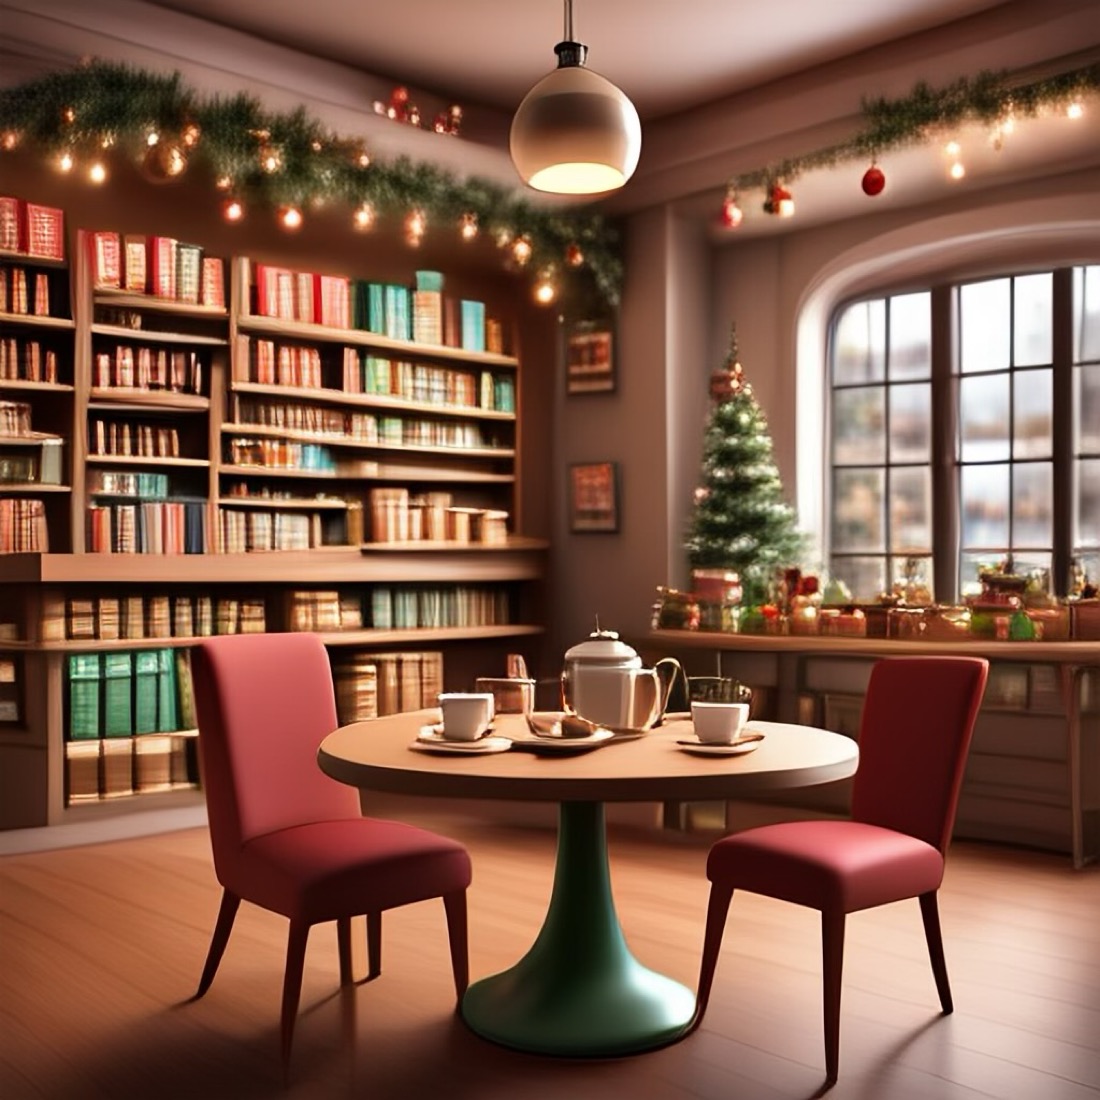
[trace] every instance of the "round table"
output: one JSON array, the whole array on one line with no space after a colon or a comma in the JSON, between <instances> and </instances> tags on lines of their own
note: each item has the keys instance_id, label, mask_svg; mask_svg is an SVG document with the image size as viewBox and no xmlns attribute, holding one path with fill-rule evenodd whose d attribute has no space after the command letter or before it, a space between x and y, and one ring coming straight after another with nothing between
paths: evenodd
<instances>
[{"instance_id":1,"label":"round table","mask_svg":"<svg viewBox=\"0 0 1100 1100\"><path fill-rule=\"evenodd\" d=\"M462 1001L462 1015L468 1025L481 1036L515 1049L558 1056L603 1057L636 1053L673 1042L689 1031L695 1007L695 994L682 984L646 968L633 957L622 935L611 892L604 815L606 801L727 800L746 793L811 785L851 776L857 767L858 748L852 739L813 727L753 721L750 728L766 735L755 751L733 756L699 756L683 751L675 741L693 736L691 720L675 719L637 738L616 738L586 753L545 755L516 747L496 754L431 754L409 748L421 728L440 719L437 708L350 724L331 733L319 747L318 762L325 774L361 789L442 797L515 799L559 802L559 826L554 885L545 921L531 950L511 969L471 984ZM522 715L496 715L493 733L521 742L533 739Z\"/></svg>"}]
</instances>

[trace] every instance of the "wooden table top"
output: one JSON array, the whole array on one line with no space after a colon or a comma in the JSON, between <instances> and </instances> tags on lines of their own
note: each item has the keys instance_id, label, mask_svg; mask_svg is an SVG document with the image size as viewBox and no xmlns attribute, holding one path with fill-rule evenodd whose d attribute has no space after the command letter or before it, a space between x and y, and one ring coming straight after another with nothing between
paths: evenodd
<instances>
[{"instance_id":1,"label":"wooden table top","mask_svg":"<svg viewBox=\"0 0 1100 1100\"><path fill-rule=\"evenodd\" d=\"M514 747L501 753L461 755L428 753L410 748L420 729L439 720L438 708L364 721L342 727L325 738L318 751L319 766L331 777L358 788L430 796L565 801L644 801L728 799L746 793L813 785L853 775L858 761L858 746L850 738L814 727L753 721L747 728L766 735L755 750L741 755L703 756L688 753L676 745L677 739L694 736L690 718L673 719L637 738L615 739L584 753L544 755ZM494 735L527 741L531 738L523 715L499 714L494 721Z\"/></svg>"}]
</instances>

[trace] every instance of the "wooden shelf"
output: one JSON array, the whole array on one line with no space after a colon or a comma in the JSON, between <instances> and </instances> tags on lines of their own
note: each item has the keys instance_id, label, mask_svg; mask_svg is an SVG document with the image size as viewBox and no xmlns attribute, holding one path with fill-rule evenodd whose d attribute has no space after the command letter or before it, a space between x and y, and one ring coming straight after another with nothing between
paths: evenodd
<instances>
[{"instance_id":1,"label":"wooden shelf","mask_svg":"<svg viewBox=\"0 0 1100 1100\"><path fill-rule=\"evenodd\" d=\"M548 540L522 536L510 536L505 544L460 543L455 541L433 540L418 540L398 542L369 542L361 545L360 550L364 553L452 553L456 551L482 553L496 553L514 551L535 551L548 550L550 545Z\"/></svg>"},{"instance_id":2,"label":"wooden shelf","mask_svg":"<svg viewBox=\"0 0 1100 1100\"><path fill-rule=\"evenodd\" d=\"M222 425L221 432L235 435L285 439L362 450L384 450L408 453L423 453L443 455L458 454L465 456L496 458L515 458L515 449L483 447L479 448L438 445L402 444L368 440L348 435L317 433L298 429L228 422Z\"/></svg>"},{"instance_id":3,"label":"wooden shelf","mask_svg":"<svg viewBox=\"0 0 1100 1100\"><path fill-rule=\"evenodd\" d=\"M0 495L7 493L29 494L46 493L71 493L71 485L46 484L35 482L28 482L8 483L0 482Z\"/></svg>"},{"instance_id":4,"label":"wooden shelf","mask_svg":"<svg viewBox=\"0 0 1100 1100\"><path fill-rule=\"evenodd\" d=\"M545 632L543 627L532 625L508 624L504 625L458 627L424 627L400 630L396 629L386 630L374 629L340 632L320 632L320 636L327 646L386 646L405 643L432 644L449 641L468 641L538 635Z\"/></svg>"},{"instance_id":5,"label":"wooden shelf","mask_svg":"<svg viewBox=\"0 0 1100 1100\"><path fill-rule=\"evenodd\" d=\"M110 324L95 323L91 325L91 332L97 336L110 336L142 343L158 343L197 346L225 347L228 343L226 338L211 337L191 334L182 334L142 328L136 329Z\"/></svg>"},{"instance_id":6,"label":"wooden shelf","mask_svg":"<svg viewBox=\"0 0 1100 1100\"><path fill-rule=\"evenodd\" d=\"M347 511L348 501L328 498L314 500L297 498L288 500L259 497L222 496L217 499L218 507L234 507L284 511L289 510L314 511L324 510Z\"/></svg>"},{"instance_id":7,"label":"wooden shelf","mask_svg":"<svg viewBox=\"0 0 1100 1100\"><path fill-rule=\"evenodd\" d=\"M48 441L62 441L64 437L51 433L31 431L23 434L0 434L0 446L31 446L38 445Z\"/></svg>"},{"instance_id":8,"label":"wooden shelf","mask_svg":"<svg viewBox=\"0 0 1100 1100\"><path fill-rule=\"evenodd\" d=\"M139 467L154 466L200 468L210 468L210 460L180 457L164 457L125 455L89 454L85 457L88 465L101 465Z\"/></svg>"},{"instance_id":9,"label":"wooden shelf","mask_svg":"<svg viewBox=\"0 0 1100 1100\"><path fill-rule=\"evenodd\" d=\"M0 249L0 260L7 260L26 263L35 266L62 268L67 267L67 260L63 258L59 259L52 257L39 257L15 250Z\"/></svg>"},{"instance_id":10,"label":"wooden shelf","mask_svg":"<svg viewBox=\"0 0 1100 1100\"><path fill-rule=\"evenodd\" d=\"M360 546L337 546L304 551L276 551L249 553L160 555L148 554L0 554L0 583L65 585L70 584L136 585L229 584L286 584L295 585L349 583L446 583L499 582L540 579L544 571L541 548L521 546L491 553L464 547L440 553L410 555L404 550L362 552Z\"/></svg>"},{"instance_id":11,"label":"wooden shelf","mask_svg":"<svg viewBox=\"0 0 1100 1100\"><path fill-rule=\"evenodd\" d=\"M238 394L279 397L291 400L320 402L344 406L388 410L399 412L413 412L436 416L514 422L516 413L471 406L443 404L416 400L389 395L354 393L332 389L288 386L233 380L229 389Z\"/></svg>"},{"instance_id":12,"label":"wooden shelf","mask_svg":"<svg viewBox=\"0 0 1100 1100\"><path fill-rule=\"evenodd\" d=\"M178 317L193 317L211 320L228 320L228 310L224 307L207 306L200 304L179 302L172 299L158 297L154 295L136 294L129 291L100 287L94 288L93 304L97 306L106 306L156 312Z\"/></svg>"},{"instance_id":13,"label":"wooden shelf","mask_svg":"<svg viewBox=\"0 0 1100 1100\"><path fill-rule=\"evenodd\" d=\"M46 328L64 330L74 330L75 322L70 319L56 317L0 311L0 324L9 324L29 327Z\"/></svg>"},{"instance_id":14,"label":"wooden shelf","mask_svg":"<svg viewBox=\"0 0 1100 1100\"><path fill-rule=\"evenodd\" d=\"M75 388L71 384L17 379L0 379L0 390L19 390L32 392L73 393Z\"/></svg>"},{"instance_id":15,"label":"wooden shelf","mask_svg":"<svg viewBox=\"0 0 1100 1100\"><path fill-rule=\"evenodd\" d=\"M260 335L375 348L399 353L404 357L453 361L477 366L511 368L518 367L518 360L514 357L447 346L400 340L359 329L347 329L266 317L250 314L242 314L237 321L241 332Z\"/></svg>"},{"instance_id":16,"label":"wooden shelf","mask_svg":"<svg viewBox=\"0 0 1100 1100\"><path fill-rule=\"evenodd\" d=\"M173 391L147 390L134 387L92 387L89 397L89 408L94 410L100 407L115 410L124 407L147 409L155 408L183 412L201 412L210 410L210 399L204 396Z\"/></svg>"}]
</instances>

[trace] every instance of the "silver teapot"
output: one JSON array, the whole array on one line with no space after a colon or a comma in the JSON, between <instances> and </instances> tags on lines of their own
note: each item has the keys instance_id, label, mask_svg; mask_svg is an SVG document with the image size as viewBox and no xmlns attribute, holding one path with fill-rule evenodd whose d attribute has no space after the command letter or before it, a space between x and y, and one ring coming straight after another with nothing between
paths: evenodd
<instances>
[{"instance_id":1,"label":"silver teapot","mask_svg":"<svg viewBox=\"0 0 1100 1100\"><path fill-rule=\"evenodd\" d=\"M585 640L566 651L561 679L563 708L567 714L574 714L598 725L622 732L638 732L650 729L661 723L677 674L684 675L679 661L671 657L663 658L652 668L645 668L635 649L619 640L617 632L597 629Z\"/></svg>"}]
</instances>

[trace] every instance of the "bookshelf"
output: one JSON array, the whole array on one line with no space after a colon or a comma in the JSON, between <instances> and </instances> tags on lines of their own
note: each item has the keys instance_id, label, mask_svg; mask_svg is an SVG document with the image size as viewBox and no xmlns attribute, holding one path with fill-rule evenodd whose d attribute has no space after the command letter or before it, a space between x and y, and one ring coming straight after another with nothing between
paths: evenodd
<instances>
[{"instance_id":1,"label":"bookshelf","mask_svg":"<svg viewBox=\"0 0 1100 1100\"><path fill-rule=\"evenodd\" d=\"M168 237L75 227L69 211L66 260L0 250L0 270L45 271L51 315L13 310L10 294L0 300L0 348L16 349L0 366L0 402L29 406L32 431L63 442L52 483L32 477L0 481L0 501L39 501L46 544L12 546L0 559L0 828L45 825L202 801L186 699L188 650L206 635L239 631L315 629L330 648L342 718L350 720L379 709L428 705L439 690L471 687L474 677L503 669L506 652L538 646L548 542L523 533L524 502L546 494L521 480L520 326L493 324L490 349L467 345L440 303L435 323L409 320L405 337L354 327L354 294L366 305L371 264L345 255L346 276L317 260L276 268L269 257L219 256ZM350 296L338 324L317 290L315 319L264 315L256 281L264 270L291 272L295 293L309 285ZM401 495L405 518L398 529L377 531L379 490ZM39 440L0 431L0 471L9 452L33 464ZM163 712L155 719L147 697L138 723L138 700L157 661ZM396 275L389 260L378 278L412 290L418 256ZM196 301L178 300L184 279L180 248L199 281ZM477 276L462 275L463 303L477 295ZM28 342L38 343L33 373L26 368Z\"/></svg>"}]
</instances>

